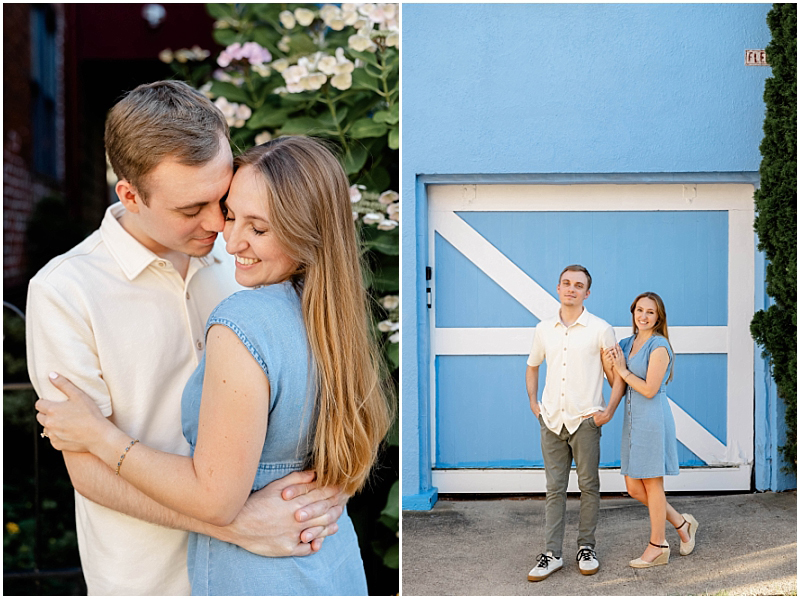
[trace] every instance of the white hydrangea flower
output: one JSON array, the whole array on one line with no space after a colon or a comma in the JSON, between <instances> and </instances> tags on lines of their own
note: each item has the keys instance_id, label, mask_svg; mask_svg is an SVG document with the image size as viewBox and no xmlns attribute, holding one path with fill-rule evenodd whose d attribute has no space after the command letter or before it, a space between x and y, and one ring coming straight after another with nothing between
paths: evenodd
<instances>
[{"instance_id":1,"label":"white hydrangea flower","mask_svg":"<svg viewBox=\"0 0 800 599\"><path fill-rule=\"evenodd\" d=\"M344 73L336 75L330 79L330 82L333 87L341 91L349 90L352 86L352 75L349 73Z\"/></svg>"},{"instance_id":2,"label":"white hydrangea flower","mask_svg":"<svg viewBox=\"0 0 800 599\"><path fill-rule=\"evenodd\" d=\"M236 107L235 104L229 102L224 96L220 96L214 103L219 109L226 118L235 116Z\"/></svg>"},{"instance_id":3,"label":"white hydrangea flower","mask_svg":"<svg viewBox=\"0 0 800 599\"><path fill-rule=\"evenodd\" d=\"M398 32L393 31L386 36L386 43L385 41L387 47L399 47L400 40L400 36Z\"/></svg>"},{"instance_id":4,"label":"white hydrangea flower","mask_svg":"<svg viewBox=\"0 0 800 599\"><path fill-rule=\"evenodd\" d=\"M365 16L369 16L376 8L375 4L369 3L363 3L358 6L358 12Z\"/></svg>"},{"instance_id":5,"label":"white hydrangea flower","mask_svg":"<svg viewBox=\"0 0 800 599\"><path fill-rule=\"evenodd\" d=\"M202 93L209 99L213 99L214 95L214 94L211 93L212 81L211 83L210 81L200 87L199 90Z\"/></svg>"},{"instance_id":6,"label":"white hydrangea flower","mask_svg":"<svg viewBox=\"0 0 800 599\"><path fill-rule=\"evenodd\" d=\"M208 50L203 49L197 45L194 45L191 49L191 51L194 55L194 59L200 61L204 60L210 56L211 52Z\"/></svg>"},{"instance_id":7,"label":"white hydrangea flower","mask_svg":"<svg viewBox=\"0 0 800 599\"><path fill-rule=\"evenodd\" d=\"M183 48L178 50L174 54L174 59L181 63L186 63L189 59L193 58L193 54L187 49Z\"/></svg>"},{"instance_id":8,"label":"white hydrangea flower","mask_svg":"<svg viewBox=\"0 0 800 599\"><path fill-rule=\"evenodd\" d=\"M271 73L270 67L265 64L259 64L251 66L252 70L262 77L268 77Z\"/></svg>"},{"instance_id":9,"label":"white hydrangea flower","mask_svg":"<svg viewBox=\"0 0 800 599\"><path fill-rule=\"evenodd\" d=\"M281 73L287 84L298 84L302 78L308 75L308 69L299 63L298 65L294 65L287 68Z\"/></svg>"},{"instance_id":10,"label":"white hydrangea flower","mask_svg":"<svg viewBox=\"0 0 800 599\"><path fill-rule=\"evenodd\" d=\"M320 8L319 15L322 20L328 25L330 20L332 20L340 11L339 7L329 4L325 4Z\"/></svg>"},{"instance_id":11,"label":"white hydrangea flower","mask_svg":"<svg viewBox=\"0 0 800 599\"><path fill-rule=\"evenodd\" d=\"M281 73L290 66L289 60L285 58L281 58L272 62L271 65L272 68L279 73Z\"/></svg>"},{"instance_id":12,"label":"white hydrangea flower","mask_svg":"<svg viewBox=\"0 0 800 599\"><path fill-rule=\"evenodd\" d=\"M390 219L394 220L399 222L400 216L400 209L398 203L393 203L395 204L390 204L387 208L387 213Z\"/></svg>"},{"instance_id":13,"label":"white hydrangea flower","mask_svg":"<svg viewBox=\"0 0 800 599\"><path fill-rule=\"evenodd\" d=\"M283 36L277 45L279 49L283 52L288 53L290 50L290 42L291 40L289 36Z\"/></svg>"},{"instance_id":14,"label":"white hydrangea flower","mask_svg":"<svg viewBox=\"0 0 800 599\"><path fill-rule=\"evenodd\" d=\"M369 213L364 215L363 219L362 219L364 223L369 225L378 223L384 220L384 216L382 214L374 213Z\"/></svg>"},{"instance_id":15,"label":"white hydrangea flower","mask_svg":"<svg viewBox=\"0 0 800 599\"><path fill-rule=\"evenodd\" d=\"M273 138L269 131L264 131L260 133L255 137L255 144L260 145L269 141Z\"/></svg>"},{"instance_id":16,"label":"white hydrangea flower","mask_svg":"<svg viewBox=\"0 0 800 599\"><path fill-rule=\"evenodd\" d=\"M320 89L327 80L325 74L318 72L309 74L308 76L302 78L300 83L302 84L304 90L313 91Z\"/></svg>"},{"instance_id":17,"label":"white hydrangea flower","mask_svg":"<svg viewBox=\"0 0 800 599\"><path fill-rule=\"evenodd\" d=\"M294 16L299 24L305 27L310 25L313 21L315 17L314 12L308 9L304 8L297 8L294 12Z\"/></svg>"},{"instance_id":18,"label":"white hydrangea flower","mask_svg":"<svg viewBox=\"0 0 800 599\"><path fill-rule=\"evenodd\" d=\"M358 34L348 37L348 46L354 50L360 52L367 51L371 46L375 46L371 40L368 36Z\"/></svg>"},{"instance_id":19,"label":"white hydrangea flower","mask_svg":"<svg viewBox=\"0 0 800 599\"><path fill-rule=\"evenodd\" d=\"M389 337L389 341L392 343L399 343L400 339L400 332L398 331L394 333Z\"/></svg>"},{"instance_id":20,"label":"white hydrangea flower","mask_svg":"<svg viewBox=\"0 0 800 599\"><path fill-rule=\"evenodd\" d=\"M399 199L398 193L392 190L388 190L382 193L381 193L378 199L381 204L388 205L395 202Z\"/></svg>"},{"instance_id":21,"label":"white hydrangea flower","mask_svg":"<svg viewBox=\"0 0 800 599\"><path fill-rule=\"evenodd\" d=\"M387 295L380 300L382 305L386 310L390 311L396 309L399 305L399 297L395 295Z\"/></svg>"},{"instance_id":22,"label":"white hydrangea flower","mask_svg":"<svg viewBox=\"0 0 800 599\"><path fill-rule=\"evenodd\" d=\"M358 212L354 211L352 212L353 220L353 221L357 221L359 214L358 216Z\"/></svg>"},{"instance_id":23,"label":"white hydrangea flower","mask_svg":"<svg viewBox=\"0 0 800 599\"><path fill-rule=\"evenodd\" d=\"M167 64L171 63L174 59L174 55L171 49L168 48L161 51L158 55L159 60Z\"/></svg>"},{"instance_id":24,"label":"white hydrangea flower","mask_svg":"<svg viewBox=\"0 0 800 599\"><path fill-rule=\"evenodd\" d=\"M350 199L351 203L356 203L361 200L362 196L359 186L354 184L350 186L349 191Z\"/></svg>"},{"instance_id":25,"label":"white hydrangea flower","mask_svg":"<svg viewBox=\"0 0 800 599\"><path fill-rule=\"evenodd\" d=\"M288 10L283 10L279 15L279 19L284 28L291 30L296 26L296 21L295 16L292 12Z\"/></svg>"},{"instance_id":26,"label":"white hydrangea flower","mask_svg":"<svg viewBox=\"0 0 800 599\"><path fill-rule=\"evenodd\" d=\"M378 329L382 332L386 332L395 331L399 330L399 322L395 322L390 320L383 320L378 325Z\"/></svg>"},{"instance_id":27,"label":"white hydrangea flower","mask_svg":"<svg viewBox=\"0 0 800 599\"><path fill-rule=\"evenodd\" d=\"M337 61L336 57L332 56L325 56L318 62L317 68L322 72L327 75L332 75L336 72Z\"/></svg>"},{"instance_id":28,"label":"white hydrangea flower","mask_svg":"<svg viewBox=\"0 0 800 599\"><path fill-rule=\"evenodd\" d=\"M377 226L378 229L388 231L392 230L398 226L398 222L389 219L385 219L380 222Z\"/></svg>"}]
</instances>

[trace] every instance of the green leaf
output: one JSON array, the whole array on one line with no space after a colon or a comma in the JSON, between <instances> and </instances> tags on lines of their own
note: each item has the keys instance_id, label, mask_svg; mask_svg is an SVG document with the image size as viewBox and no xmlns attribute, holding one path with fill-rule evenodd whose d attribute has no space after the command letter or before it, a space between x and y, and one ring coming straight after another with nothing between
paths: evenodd
<instances>
[{"instance_id":1,"label":"green leaf","mask_svg":"<svg viewBox=\"0 0 800 599\"><path fill-rule=\"evenodd\" d=\"M236 17L236 11L235 4L210 3L206 5L206 9L209 15L215 19L221 20L227 17Z\"/></svg>"},{"instance_id":2,"label":"green leaf","mask_svg":"<svg viewBox=\"0 0 800 599\"><path fill-rule=\"evenodd\" d=\"M370 249L378 251L385 255L394 256L399 256L399 232L398 228L388 231L381 230L374 226L366 226L362 228L362 234L363 244Z\"/></svg>"},{"instance_id":3,"label":"green leaf","mask_svg":"<svg viewBox=\"0 0 800 599\"><path fill-rule=\"evenodd\" d=\"M297 134L306 135L317 135L321 133L336 134L325 128L323 124L318 119L311 117L303 116L286 120L282 126L280 132L283 135L293 135Z\"/></svg>"},{"instance_id":4,"label":"green leaf","mask_svg":"<svg viewBox=\"0 0 800 599\"><path fill-rule=\"evenodd\" d=\"M347 174L350 175L357 173L362 169L367 160L368 154L366 147L361 144L354 144L347 149L344 158L343 165Z\"/></svg>"},{"instance_id":5,"label":"green leaf","mask_svg":"<svg viewBox=\"0 0 800 599\"><path fill-rule=\"evenodd\" d=\"M387 502L381 513L381 516L385 515L395 520L399 520L399 481L395 481L390 489L387 500Z\"/></svg>"},{"instance_id":6,"label":"green leaf","mask_svg":"<svg viewBox=\"0 0 800 599\"><path fill-rule=\"evenodd\" d=\"M236 32L231 29L226 28L224 29L215 29L213 33L213 37L216 42L221 45L226 47L238 41L238 36Z\"/></svg>"},{"instance_id":7,"label":"green leaf","mask_svg":"<svg viewBox=\"0 0 800 599\"><path fill-rule=\"evenodd\" d=\"M391 547L387 550L383 557L383 562L388 568L395 569L399 569L399 542Z\"/></svg>"},{"instance_id":8,"label":"green leaf","mask_svg":"<svg viewBox=\"0 0 800 599\"><path fill-rule=\"evenodd\" d=\"M229 82L213 81L210 92L216 96L222 96L232 102L249 104L251 100L245 90Z\"/></svg>"},{"instance_id":9,"label":"green leaf","mask_svg":"<svg viewBox=\"0 0 800 599\"><path fill-rule=\"evenodd\" d=\"M378 111L373 114L372 119L377 123L389 123L392 116L389 111L381 110L383 111ZM395 123L390 123L393 124Z\"/></svg>"},{"instance_id":10,"label":"green leaf","mask_svg":"<svg viewBox=\"0 0 800 599\"><path fill-rule=\"evenodd\" d=\"M371 64L375 66L380 66L376 56L374 53L364 51L362 52L356 51L350 48L347 48L347 52L353 57L360 59L366 63Z\"/></svg>"},{"instance_id":11,"label":"green leaf","mask_svg":"<svg viewBox=\"0 0 800 599\"><path fill-rule=\"evenodd\" d=\"M395 369L400 367L399 348L400 347L399 343L392 343L390 342L386 349L386 354L389 360Z\"/></svg>"},{"instance_id":12,"label":"green leaf","mask_svg":"<svg viewBox=\"0 0 800 599\"><path fill-rule=\"evenodd\" d=\"M292 54L306 55L311 54L317 51L316 45L310 36L304 33L296 33L291 35L289 45Z\"/></svg>"},{"instance_id":13,"label":"green leaf","mask_svg":"<svg viewBox=\"0 0 800 599\"><path fill-rule=\"evenodd\" d=\"M369 189L379 191L387 190L391 184L391 177L385 167L381 166L375 166L369 170L355 182L364 185ZM373 152L369 152L374 156L377 155Z\"/></svg>"},{"instance_id":14,"label":"green leaf","mask_svg":"<svg viewBox=\"0 0 800 599\"><path fill-rule=\"evenodd\" d=\"M372 288L377 291L382 292L390 292L397 291L399 287L399 266L384 265L376 267L372 283Z\"/></svg>"},{"instance_id":15,"label":"green leaf","mask_svg":"<svg viewBox=\"0 0 800 599\"><path fill-rule=\"evenodd\" d=\"M394 128L389 131L388 144L391 149L395 150L399 148L399 128Z\"/></svg>"},{"instance_id":16,"label":"green leaf","mask_svg":"<svg viewBox=\"0 0 800 599\"><path fill-rule=\"evenodd\" d=\"M387 128L385 124L381 123L376 123L372 118L363 118L353 122L348 131L348 135L354 139L358 139L380 137L386 134Z\"/></svg>"},{"instance_id":17,"label":"green leaf","mask_svg":"<svg viewBox=\"0 0 800 599\"><path fill-rule=\"evenodd\" d=\"M365 89L375 91L381 91L379 80L367 74L364 68L356 68L352 74L352 89Z\"/></svg>"},{"instance_id":18,"label":"green leaf","mask_svg":"<svg viewBox=\"0 0 800 599\"><path fill-rule=\"evenodd\" d=\"M277 128L284 124L288 117L288 112L284 110L278 109L271 105L264 105L256 111L247 122L246 126L250 129L256 130L266 128Z\"/></svg>"},{"instance_id":19,"label":"green leaf","mask_svg":"<svg viewBox=\"0 0 800 599\"><path fill-rule=\"evenodd\" d=\"M336 121L329 110L327 110L320 114L318 118L320 122L330 129L336 129L338 125L342 123L348 114L348 107L340 104L336 108Z\"/></svg>"}]
</instances>

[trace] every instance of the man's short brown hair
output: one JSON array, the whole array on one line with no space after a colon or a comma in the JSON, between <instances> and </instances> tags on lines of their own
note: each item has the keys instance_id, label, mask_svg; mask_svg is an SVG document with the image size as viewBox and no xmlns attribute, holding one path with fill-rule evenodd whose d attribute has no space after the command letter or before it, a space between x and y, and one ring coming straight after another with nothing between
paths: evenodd
<instances>
[{"instance_id":1,"label":"man's short brown hair","mask_svg":"<svg viewBox=\"0 0 800 599\"><path fill-rule=\"evenodd\" d=\"M195 166L206 164L219 154L221 141L229 139L229 127L221 111L205 96L185 83L178 81L168 80L141 85L126 94L108 113L105 128L105 146L109 161L118 178L129 181L146 203L147 197L145 186L147 176L163 159L170 158L184 165Z\"/></svg>"},{"instance_id":2,"label":"man's short brown hair","mask_svg":"<svg viewBox=\"0 0 800 599\"><path fill-rule=\"evenodd\" d=\"M587 278L587 290L591 289L592 278L588 270L584 266L576 264L574 264L566 267L562 270L559 276L558 283L560 284L563 274L568 271L577 272L581 272L585 274Z\"/></svg>"}]
</instances>

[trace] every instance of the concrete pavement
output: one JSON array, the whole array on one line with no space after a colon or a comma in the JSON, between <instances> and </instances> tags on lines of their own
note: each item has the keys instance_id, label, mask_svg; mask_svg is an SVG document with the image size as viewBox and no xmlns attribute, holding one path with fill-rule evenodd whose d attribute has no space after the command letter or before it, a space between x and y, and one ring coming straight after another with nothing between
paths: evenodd
<instances>
[{"instance_id":1,"label":"concrete pavement","mask_svg":"<svg viewBox=\"0 0 800 599\"><path fill-rule=\"evenodd\" d=\"M571 494L568 500L562 569L541 582L528 582L526 577L537 555L544 550L544 496L496 499L440 500L430 512L402 512L402 595L571 595L797 595L797 491L779 493L707 495L668 495L668 501L681 513L692 513L699 522L698 542L692 556L679 556L679 537L667 523L667 540L673 550L669 565L640 570L628 567L628 560L640 556L649 538L648 508L627 497L602 498L597 535L597 550L601 568L595 576L580 575L575 560L579 499Z\"/></svg>"}]
</instances>

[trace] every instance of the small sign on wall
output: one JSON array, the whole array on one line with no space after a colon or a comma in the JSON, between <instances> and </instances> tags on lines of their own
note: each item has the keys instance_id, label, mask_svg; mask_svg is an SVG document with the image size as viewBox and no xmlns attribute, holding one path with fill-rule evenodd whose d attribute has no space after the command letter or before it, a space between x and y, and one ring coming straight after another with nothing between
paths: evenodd
<instances>
[{"instance_id":1,"label":"small sign on wall","mask_svg":"<svg viewBox=\"0 0 800 599\"><path fill-rule=\"evenodd\" d=\"M749 49L745 51L745 66L769 66L767 59L766 53L764 49Z\"/></svg>"}]
</instances>

